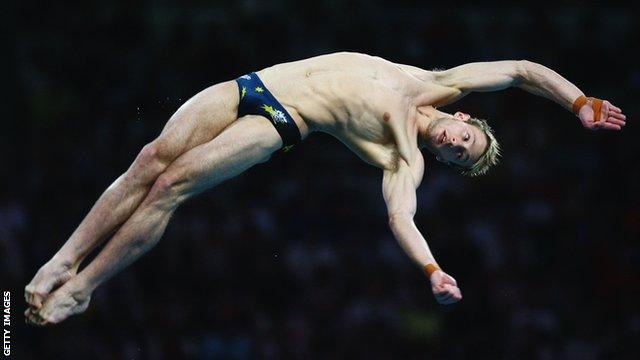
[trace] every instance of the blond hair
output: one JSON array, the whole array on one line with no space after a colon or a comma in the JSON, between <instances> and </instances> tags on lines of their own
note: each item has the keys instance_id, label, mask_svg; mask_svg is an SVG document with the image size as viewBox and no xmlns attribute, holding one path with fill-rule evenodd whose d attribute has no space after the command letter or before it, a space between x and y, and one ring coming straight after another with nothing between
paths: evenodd
<instances>
[{"instance_id":1,"label":"blond hair","mask_svg":"<svg viewBox=\"0 0 640 360\"><path fill-rule=\"evenodd\" d=\"M485 174L490 168L498 163L501 152L500 146L495 137L493 130L484 119L470 118L466 122L479 128L486 135L487 141L487 146L484 152L474 164L467 168L460 168L461 174L465 176L474 177Z\"/></svg>"}]
</instances>

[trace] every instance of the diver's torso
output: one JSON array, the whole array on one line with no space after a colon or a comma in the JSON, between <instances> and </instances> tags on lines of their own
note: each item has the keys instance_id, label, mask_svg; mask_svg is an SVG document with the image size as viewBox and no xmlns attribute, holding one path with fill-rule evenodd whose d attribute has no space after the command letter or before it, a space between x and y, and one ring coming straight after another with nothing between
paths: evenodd
<instances>
[{"instance_id":1,"label":"diver's torso","mask_svg":"<svg viewBox=\"0 0 640 360\"><path fill-rule=\"evenodd\" d=\"M395 129L402 129L413 126L410 123L416 112L414 100L424 89L424 84L408 74L395 64L381 58L355 53L336 53L298 61L276 65L257 72L265 85L298 122L303 121L310 131L327 132L340 140L364 160L372 165L385 168L397 158Z\"/></svg>"}]
</instances>

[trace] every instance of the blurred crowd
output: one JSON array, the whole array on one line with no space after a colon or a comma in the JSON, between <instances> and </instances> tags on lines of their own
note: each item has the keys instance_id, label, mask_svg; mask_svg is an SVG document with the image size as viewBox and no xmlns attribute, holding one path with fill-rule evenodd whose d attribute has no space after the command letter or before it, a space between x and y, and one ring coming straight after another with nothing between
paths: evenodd
<instances>
[{"instance_id":1,"label":"blurred crowd","mask_svg":"<svg viewBox=\"0 0 640 360\"><path fill-rule=\"evenodd\" d=\"M0 181L0 288L13 291L14 358L37 359L361 359L638 359L640 332L640 182L636 92L640 85L640 67L632 54L639 41L638 16L622 5L599 7L577 2L559 2L549 6L507 5L499 2L459 6L421 2L377 0L304 2L243 0L186 6L168 2L94 2L72 6L14 3L0 16L11 35L3 61L7 63L0 141L3 163ZM424 68L446 68L473 61L524 59L542 63L571 80L589 95L611 100L628 114L628 126L620 133L588 132L572 114L550 101L516 90L471 95L443 111L461 111L489 120L503 146L503 162L483 178L463 178L425 153L428 168L418 194L418 211L415 220L443 269L457 279L464 297L460 304L444 307L436 304L427 279L400 249L389 230L381 190L381 172L364 163L329 135L314 134L299 146L187 202L177 212L157 247L94 293L88 312L53 328L37 329L22 325L22 289L68 237L104 189L126 169L142 146L152 140L179 105L206 86L281 62L342 50L363 52Z\"/></svg>"}]
</instances>

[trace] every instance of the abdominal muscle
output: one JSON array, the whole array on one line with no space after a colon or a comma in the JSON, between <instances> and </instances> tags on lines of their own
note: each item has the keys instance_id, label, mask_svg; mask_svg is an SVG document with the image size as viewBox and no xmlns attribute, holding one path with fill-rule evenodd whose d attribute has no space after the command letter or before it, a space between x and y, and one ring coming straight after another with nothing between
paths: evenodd
<instances>
[{"instance_id":1,"label":"abdominal muscle","mask_svg":"<svg viewBox=\"0 0 640 360\"><path fill-rule=\"evenodd\" d=\"M308 133L316 131L329 133L340 140L365 161L380 168L391 168L397 161L396 139L391 128L405 128L409 111L414 107L407 93L407 83L409 79L403 79L404 73L393 64L385 60L361 54L345 53L337 53L289 63L280 64L257 72L267 87L290 113L298 125L304 138ZM391 122L402 121L404 126L391 126Z\"/></svg>"}]
</instances>

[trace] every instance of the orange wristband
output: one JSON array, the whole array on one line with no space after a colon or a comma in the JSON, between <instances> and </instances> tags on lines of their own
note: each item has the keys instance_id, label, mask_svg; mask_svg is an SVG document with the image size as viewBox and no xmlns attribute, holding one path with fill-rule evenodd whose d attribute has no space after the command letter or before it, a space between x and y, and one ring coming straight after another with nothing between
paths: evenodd
<instances>
[{"instance_id":1,"label":"orange wristband","mask_svg":"<svg viewBox=\"0 0 640 360\"><path fill-rule=\"evenodd\" d=\"M579 111L580 110L582 106L586 104L588 99L584 95L580 95L573 103L572 110L575 115L578 115Z\"/></svg>"},{"instance_id":2,"label":"orange wristband","mask_svg":"<svg viewBox=\"0 0 640 360\"><path fill-rule=\"evenodd\" d=\"M427 276L430 277L433 273L434 272L438 270L442 270L438 267L438 265L432 263L428 263L424 268L424 270Z\"/></svg>"},{"instance_id":3,"label":"orange wristband","mask_svg":"<svg viewBox=\"0 0 640 360\"><path fill-rule=\"evenodd\" d=\"M591 97L590 100L592 100L592 106L594 113L594 122L596 122L600 121L601 117L601 109L603 104L603 100Z\"/></svg>"},{"instance_id":4,"label":"orange wristband","mask_svg":"<svg viewBox=\"0 0 640 360\"><path fill-rule=\"evenodd\" d=\"M603 100L597 98L591 97L586 97L582 95L575 100L573 104L572 109L575 115L579 116L579 111L583 105L584 105L589 101L591 101L591 105L594 112L594 121L596 122L600 121L601 117L601 109L603 104Z\"/></svg>"}]
</instances>

